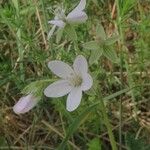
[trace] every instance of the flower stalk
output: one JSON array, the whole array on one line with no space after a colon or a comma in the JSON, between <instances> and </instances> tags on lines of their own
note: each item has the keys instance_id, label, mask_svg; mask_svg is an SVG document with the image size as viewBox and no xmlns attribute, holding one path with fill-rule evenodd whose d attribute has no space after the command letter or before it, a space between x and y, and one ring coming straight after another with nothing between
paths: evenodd
<instances>
[{"instance_id":1,"label":"flower stalk","mask_svg":"<svg viewBox=\"0 0 150 150\"><path fill-rule=\"evenodd\" d=\"M110 140L111 146L112 146L112 150L117 150L117 148L114 136L113 134L111 125L108 117L105 105L103 99L101 95L101 91L100 93L99 91L98 98L100 101L99 100L100 107L103 117L105 125L107 129Z\"/></svg>"}]
</instances>

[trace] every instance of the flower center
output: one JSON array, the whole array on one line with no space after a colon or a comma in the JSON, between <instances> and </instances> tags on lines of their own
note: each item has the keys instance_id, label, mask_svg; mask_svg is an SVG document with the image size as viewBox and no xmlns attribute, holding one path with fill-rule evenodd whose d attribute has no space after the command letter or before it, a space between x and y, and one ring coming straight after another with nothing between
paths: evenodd
<instances>
[{"instance_id":1,"label":"flower center","mask_svg":"<svg viewBox=\"0 0 150 150\"><path fill-rule=\"evenodd\" d=\"M72 86L77 87L81 85L82 83L82 79L78 74L77 76L76 74L72 76L69 80Z\"/></svg>"}]
</instances>

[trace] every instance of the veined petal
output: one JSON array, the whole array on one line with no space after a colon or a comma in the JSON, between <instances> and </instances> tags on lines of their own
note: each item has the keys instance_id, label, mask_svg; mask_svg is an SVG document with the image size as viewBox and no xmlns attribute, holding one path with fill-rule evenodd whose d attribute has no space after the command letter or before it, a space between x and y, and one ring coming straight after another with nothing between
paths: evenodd
<instances>
[{"instance_id":1,"label":"veined petal","mask_svg":"<svg viewBox=\"0 0 150 150\"><path fill-rule=\"evenodd\" d=\"M59 80L51 84L44 90L44 94L48 97L61 97L67 94L71 91L72 87L67 80Z\"/></svg>"},{"instance_id":2,"label":"veined petal","mask_svg":"<svg viewBox=\"0 0 150 150\"><path fill-rule=\"evenodd\" d=\"M55 25L61 28L62 28L66 25L65 24L62 20L50 20L52 21L48 21L48 23Z\"/></svg>"},{"instance_id":3,"label":"veined petal","mask_svg":"<svg viewBox=\"0 0 150 150\"><path fill-rule=\"evenodd\" d=\"M31 94L28 95L19 99L19 101L14 105L13 110L16 114L22 114L27 112L33 108L38 102L39 100Z\"/></svg>"},{"instance_id":4,"label":"veined petal","mask_svg":"<svg viewBox=\"0 0 150 150\"><path fill-rule=\"evenodd\" d=\"M88 69L88 66L87 61L85 57L81 55L78 55L75 60L73 66L75 73L79 74L80 75L87 73Z\"/></svg>"},{"instance_id":5,"label":"veined petal","mask_svg":"<svg viewBox=\"0 0 150 150\"><path fill-rule=\"evenodd\" d=\"M86 73L87 74L82 74L82 80L81 89L84 91L88 90L92 87L93 83L93 80L90 74Z\"/></svg>"},{"instance_id":6,"label":"veined petal","mask_svg":"<svg viewBox=\"0 0 150 150\"><path fill-rule=\"evenodd\" d=\"M69 13L67 17L68 24L69 23L84 23L88 18L87 14L85 12L81 11L74 11L70 13Z\"/></svg>"},{"instance_id":7,"label":"veined petal","mask_svg":"<svg viewBox=\"0 0 150 150\"><path fill-rule=\"evenodd\" d=\"M86 4L86 0L80 0L80 3L75 7L76 8L72 10L72 12L75 11L81 11L85 9Z\"/></svg>"},{"instance_id":8,"label":"veined petal","mask_svg":"<svg viewBox=\"0 0 150 150\"><path fill-rule=\"evenodd\" d=\"M72 89L67 98L67 105L66 103L67 107L67 110L70 111L74 111L79 105L81 101L82 95L82 91L80 87L76 87Z\"/></svg>"},{"instance_id":9,"label":"veined petal","mask_svg":"<svg viewBox=\"0 0 150 150\"><path fill-rule=\"evenodd\" d=\"M74 72L72 68L67 64L61 61L54 60L56 61L50 61L48 64L49 69L55 74L60 77L64 79L68 79L66 78L70 77L70 75L74 74Z\"/></svg>"}]
</instances>

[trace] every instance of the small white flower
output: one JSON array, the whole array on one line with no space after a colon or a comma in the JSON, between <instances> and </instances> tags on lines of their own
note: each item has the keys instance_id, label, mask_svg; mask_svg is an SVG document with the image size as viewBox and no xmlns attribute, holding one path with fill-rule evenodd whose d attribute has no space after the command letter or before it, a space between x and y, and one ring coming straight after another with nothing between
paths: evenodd
<instances>
[{"instance_id":1,"label":"small white flower","mask_svg":"<svg viewBox=\"0 0 150 150\"><path fill-rule=\"evenodd\" d=\"M68 94L66 106L68 111L72 111L76 109L79 105L81 101L82 95L82 91L85 91L91 88L93 81L92 77L88 73L88 67L87 60L82 55L78 55L73 64L73 69L67 64L61 61L57 61L57 60L49 62L48 65L49 69L55 74L61 78L61 79L48 86L44 91L44 94L48 97L61 97L67 94Z\"/></svg>"},{"instance_id":2,"label":"small white flower","mask_svg":"<svg viewBox=\"0 0 150 150\"><path fill-rule=\"evenodd\" d=\"M27 112L33 108L35 106L36 106L39 100L37 97L35 97L31 94L28 95L20 98L18 102L14 105L13 110L16 114L22 114Z\"/></svg>"},{"instance_id":3,"label":"small white flower","mask_svg":"<svg viewBox=\"0 0 150 150\"><path fill-rule=\"evenodd\" d=\"M78 3L77 7L72 10L66 17L65 12L62 8L61 11L59 8L57 11L55 15L55 16L54 20L49 21L48 23L52 24L53 25L54 25L50 32L49 33L48 37L49 35L49 37L53 34L54 30L56 27L57 25L60 28L64 28L66 24L74 24L83 23L87 20L88 16L87 15L84 11L86 4L86 0L81 0L79 4Z\"/></svg>"}]
</instances>

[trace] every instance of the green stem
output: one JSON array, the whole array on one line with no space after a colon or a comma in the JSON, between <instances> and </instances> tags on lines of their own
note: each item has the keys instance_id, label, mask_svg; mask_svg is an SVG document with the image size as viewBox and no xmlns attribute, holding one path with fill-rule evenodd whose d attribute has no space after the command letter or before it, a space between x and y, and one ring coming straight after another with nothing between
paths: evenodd
<instances>
[{"instance_id":1,"label":"green stem","mask_svg":"<svg viewBox=\"0 0 150 150\"><path fill-rule=\"evenodd\" d=\"M122 17L120 13L120 9L119 0L115 0L116 5L117 9L117 23L118 31L120 36L120 40L118 41L120 53L120 77L122 85L121 84L121 89L123 89L123 67L124 59L123 46L124 40L122 28L121 24L122 20ZM119 148L120 150L122 149L121 144L122 146L122 96L120 96L119 105L119 111L120 115L119 120L119 143L120 147Z\"/></svg>"},{"instance_id":2,"label":"green stem","mask_svg":"<svg viewBox=\"0 0 150 150\"><path fill-rule=\"evenodd\" d=\"M113 134L111 125L109 121L109 119L107 115L106 106L105 108L104 102L102 98L101 94L98 94L98 98L101 100L99 102L101 109L104 119L104 122L106 126L110 140L112 148L112 150L117 150L115 139Z\"/></svg>"},{"instance_id":3,"label":"green stem","mask_svg":"<svg viewBox=\"0 0 150 150\"><path fill-rule=\"evenodd\" d=\"M21 76L20 77L23 82L24 80L24 73L23 75L24 69L23 61L24 55L24 51L21 40L23 39L21 39L22 37L21 33L22 33L20 25L19 27L17 27L16 37L17 41L17 45L18 49L19 59L18 59L20 63L19 64ZM16 4L15 2L14 4L16 11L16 19L19 20L20 18L20 13L19 2L20 1L16 0Z\"/></svg>"}]
</instances>

